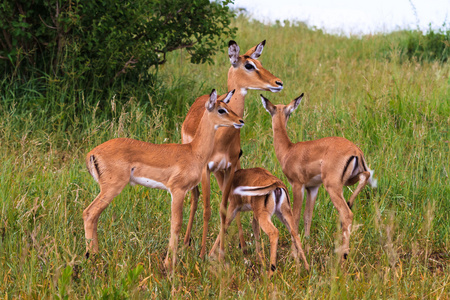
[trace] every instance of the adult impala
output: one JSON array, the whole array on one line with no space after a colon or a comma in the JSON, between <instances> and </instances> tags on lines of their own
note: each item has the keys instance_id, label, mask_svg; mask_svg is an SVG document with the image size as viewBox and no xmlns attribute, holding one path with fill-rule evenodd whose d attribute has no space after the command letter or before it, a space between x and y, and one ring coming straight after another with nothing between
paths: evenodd
<instances>
[{"instance_id":1,"label":"adult impala","mask_svg":"<svg viewBox=\"0 0 450 300\"><path fill-rule=\"evenodd\" d=\"M221 218L221 224L224 224L226 213L226 209L230 185L235 171L239 166L239 155L241 150L240 143L240 131L233 128L224 128L218 130L215 138L214 149L203 171L202 178L203 203L204 207L203 218L204 222L203 229L202 244L200 256L204 257L206 249L206 239L208 228L208 223L211 215L210 200L210 172L214 174L223 193L220 212ZM230 41L228 51L231 66L228 72L228 80L227 82L229 90L236 90L232 100L230 103L230 107L237 115L242 117L244 113L245 97L249 89L261 90L275 92L281 91L283 87L282 81L263 68L262 64L258 60L263 50L266 41L264 41L253 47L244 54L239 56L240 49L235 41ZM189 143L195 135L202 115L204 111L204 104L207 100L209 96L205 95L197 98L191 107L182 126L182 143ZM192 189L191 208L189 221L184 242L186 246L189 242L194 216L197 208L199 193L198 187ZM240 233L241 245L244 247L242 235Z\"/></svg>"},{"instance_id":2,"label":"adult impala","mask_svg":"<svg viewBox=\"0 0 450 300\"><path fill-rule=\"evenodd\" d=\"M328 137L311 141L292 143L287 134L287 122L291 114L300 105L303 94L287 105L274 105L267 99L261 95L263 105L272 117L273 136L275 152L283 171L293 188L293 211L295 223L298 229L302 206L304 190L308 191L304 216L305 236L309 236L313 209L319 187L323 184L339 214L342 228L342 235L343 243L338 252L346 260L349 250L349 240L353 215L351 208L356 197L368 182L372 187L376 187L376 181L372 177L373 171L369 170L365 161L363 153L355 144L342 137ZM357 187L347 203L343 196L343 186L352 185L359 182Z\"/></svg>"},{"instance_id":3,"label":"adult impala","mask_svg":"<svg viewBox=\"0 0 450 300\"><path fill-rule=\"evenodd\" d=\"M98 253L98 246L97 225L100 214L123 189L129 183L133 185L138 184L148 187L168 190L172 197L171 210L171 231L168 252L165 261L166 269L172 269L175 263L178 238L182 223L182 208L185 194L199 183L204 166L210 158L214 145L214 135L218 127L233 127L239 130L244 124L243 119L236 115L228 105L234 91L228 93L223 101L217 101L217 92L213 90L205 104L205 109L197 131L191 142L186 144L153 144L126 138L112 139L98 146L87 154L86 162L89 172L100 185L100 193L90 205L83 211L83 217L87 247L86 256L89 257L90 251ZM172 253L172 266L170 262L169 253Z\"/></svg>"},{"instance_id":4,"label":"adult impala","mask_svg":"<svg viewBox=\"0 0 450 300\"><path fill-rule=\"evenodd\" d=\"M285 184L279 179L263 168L238 169L233 179L230 195L225 225L226 230L239 211L253 211L253 221L252 225L255 237L256 252L260 258L259 225L269 237L270 243L270 263L269 276L271 276L276 268L276 253L279 234L278 230L270 220L274 213L280 219L290 232L294 249L302 259L306 269L310 270L303 251L298 233L298 227L294 226L294 221L289 200L289 195ZM218 236L214 245L211 251L210 256L212 256L220 241Z\"/></svg>"}]
</instances>

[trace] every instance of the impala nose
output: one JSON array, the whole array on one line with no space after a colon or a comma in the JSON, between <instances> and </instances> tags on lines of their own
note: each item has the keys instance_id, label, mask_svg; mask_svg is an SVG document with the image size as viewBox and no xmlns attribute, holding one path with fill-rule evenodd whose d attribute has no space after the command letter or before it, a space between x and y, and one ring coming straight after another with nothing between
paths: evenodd
<instances>
[{"instance_id":1,"label":"impala nose","mask_svg":"<svg viewBox=\"0 0 450 300\"><path fill-rule=\"evenodd\" d=\"M283 86L283 82L281 81L276 81L275 83L280 86L282 87Z\"/></svg>"},{"instance_id":2,"label":"impala nose","mask_svg":"<svg viewBox=\"0 0 450 300\"><path fill-rule=\"evenodd\" d=\"M240 123L244 124L244 122L241 118L239 121Z\"/></svg>"}]
</instances>

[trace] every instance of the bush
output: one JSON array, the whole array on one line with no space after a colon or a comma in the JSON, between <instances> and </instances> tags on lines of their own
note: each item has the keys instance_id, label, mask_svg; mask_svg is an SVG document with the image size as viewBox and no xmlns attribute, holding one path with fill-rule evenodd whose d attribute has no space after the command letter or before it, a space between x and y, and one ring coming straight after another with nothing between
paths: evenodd
<instances>
[{"instance_id":1,"label":"bush","mask_svg":"<svg viewBox=\"0 0 450 300\"><path fill-rule=\"evenodd\" d=\"M233 14L227 6L232 1L214 2L207 0L188 1L180 0L128 0L122 1L110 0L86 1L13 0L0 3L0 30L3 34L0 38L0 70L6 75L13 75L28 80L33 77L47 76L52 80L69 79L75 87L90 87L101 90L112 85L120 79L124 79L129 82L148 82L159 65L164 63L168 52L183 48L187 49L193 63L203 63L210 60L211 55L222 45L220 38L224 35L233 35L236 29L229 26Z\"/></svg>"},{"instance_id":2,"label":"bush","mask_svg":"<svg viewBox=\"0 0 450 300\"><path fill-rule=\"evenodd\" d=\"M449 59L450 55L450 28L445 30L445 23L443 27L437 30L433 30L431 27L425 35L420 31L411 31L407 40L405 52L406 56L410 59L414 57L419 61L434 61L445 62Z\"/></svg>"}]
</instances>

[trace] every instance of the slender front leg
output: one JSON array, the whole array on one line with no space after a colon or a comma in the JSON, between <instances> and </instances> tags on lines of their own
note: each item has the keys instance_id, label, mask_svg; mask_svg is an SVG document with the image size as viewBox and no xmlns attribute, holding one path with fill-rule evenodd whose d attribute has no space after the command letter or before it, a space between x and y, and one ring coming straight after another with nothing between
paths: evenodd
<instances>
[{"instance_id":1,"label":"slender front leg","mask_svg":"<svg viewBox=\"0 0 450 300\"><path fill-rule=\"evenodd\" d=\"M310 236L310 230L312 219L313 211L318 192L319 186L316 187L308 188L307 189L307 194L305 207L304 218L305 236L308 237Z\"/></svg>"},{"instance_id":2,"label":"slender front leg","mask_svg":"<svg viewBox=\"0 0 450 300\"><path fill-rule=\"evenodd\" d=\"M198 185L191 190L191 198L190 215L186 232L184 240L184 246L186 247L190 245L190 238L193 225L193 223L196 211L198 206L199 190Z\"/></svg>"},{"instance_id":3,"label":"slender front leg","mask_svg":"<svg viewBox=\"0 0 450 300\"><path fill-rule=\"evenodd\" d=\"M172 198L171 213L171 231L167 255L164 263L167 270L172 272L175 266L176 260L176 256L178 241L178 239L182 224L183 210L183 203L186 191L172 191L171 194ZM169 258L172 253L172 263Z\"/></svg>"},{"instance_id":4,"label":"slender front leg","mask_svg":"<svg viewBox=\"0 0 450 300\"><path fill-rule=\"evenodd\" d=\"M203 212L203 228L202 243L200 256L203 260L206 252L206 243L209 221L211 216L210 195L210 172L207 166L204 166L202 173L202 178L201 182L202 186L202 191L203 195L202 195L204 211Z\"/></svg>"},{"instance_id":5,"label":"slender front leg","mask_svg":"<svg viewBox=\"0 0 450 300\"><path fill-rule=\"evenodd\" d=\"M294 183L292 187L293 191L293 215L296 228L299 228L300 219L301 213L304 194L304 185L300 183Z\"/></svg>"},{"instance_id":6,"label":"slender front leg","mask_svg":"<svg viewBox=\"0 0 450 300\"><path fill-rule=\"evenodd\" d=\"M227 211L225 225L225 232L226 232L229 226L236 216L236 215L238 212L236 205L232 202L229 206ZM209 254L210 258L211 257L213 256L216 249L219 245L220 239L220 232Z\"/></svg>"},{"instance_id":7,"label":"slender front leg","mask_svg":"<svg viewBox=\"0 0 450 300\"><path fill-rule=\"evenodd\" d=\"M291 210L291 209L287 202L282 204L280 212L276 212L277 217L278 217L287 228L291 234L293 248L293 252L295 248L296 250L300 256L303 261L305 267L309 272L309 265L307 262L306 257L301 245L301 241L298 235L298 228L295 227L294 223L294 219ZM296 262L298 263L298 261L296 258ZM295 257L297 257L296 254Z\"/></svg>"},{"instance_id":8,"label":"slender front leg","mask_svg":"<svg viewBox=\"0 0 450 300\"><path fill-rule=\"evenodd\" d=\"M228 203L228 199L230 192L232 183L234 176L234 172L235 166L232 166L226 170L224 176L224 185L225 187L223 192L222 199L220 207L221 229L220 234L220 245L219 262L223 257L223 256L225 244L224 237L225 239L225 228L226 214Z\"/></svg>"}]
</instances>

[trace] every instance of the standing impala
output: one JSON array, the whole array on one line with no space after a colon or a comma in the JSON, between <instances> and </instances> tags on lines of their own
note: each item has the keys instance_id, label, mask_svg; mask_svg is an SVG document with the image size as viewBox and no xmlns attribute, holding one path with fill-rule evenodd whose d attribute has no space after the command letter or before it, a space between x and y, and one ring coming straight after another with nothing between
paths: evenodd
<instances>
[{"instance_id":1,"label":"standing impala","mask_svg":"<svg viewBox=\"0 0 450 300\"><path fill-rule=\"evenodd\" d=\"M244 124L243 120L227 105L233 95L234 91L228 93L223 101L217 101L217 94L214 89L205 104L205 109L197 131L191 142L186 144L153 144L126 138L112 139L98 146L87 154L86 162L89 172L100 185L100 193L83 213L85 236L87 240L87 249L86 256L89 257L89 251L98 252L98 246L97 225L100 214L123 189L129 183L133 185L138 184L148 187L167 190L171 195L171 231L168 252L164 263L167 269L172 269L175 263L178 238L182 223L182 208L185 194L200 182L203 168L209 159L214 146L214 135L218 127L228 127L241 128ZM169 257L169 252L172 252L172 266Z\"/></svg>"},{"instance_id":2,"label":"standing impala","mask_svg":"<svg viewBox=\"0 0 450 300\"><path fill-rule=\"evenodd\" d=\"M313 209L319 187L323 184L339 214L343 233L343 245L337 252L346 260L349 250L349 240L353 215L351 208L356 197L368 182L372 187L376 187L376 181L372 177L373 172L367 167L363 153L355 144L342 137L328 137L312 141L292 143L288 137L286 128L289 117L301 102L303 94L287 105L274 105L261 95L263 105L272 117L273 136L275 152L283 171L293 188L293 210L295 223L298 229L302 206L304 190L306 189L307 195L304 218L305 230L305 236L309 236ZM352 185L359 182L347 204L343 196L343 186Z\"/></svg>"},{"instance_id":3,"label":"standing impala","mask_svg":"<svg viewBox=\"0 0 450 300\"><path fill-rule=\"evenodd\" d=\"M302 259L306 269L310 270L303 251L298 233L298 227L294 226L294 221L289 200L289 195L285 184L279 179L263 168L238 169L234 175L230 196L230 202L228 207L225 225L225 231L239 211L246 211L251 210L254 212L252 225L255 237L256 252L261 260L259 237L260 226L269 237L270 243L270 263L269 276L271 276L276 268L276 253L279 234L278 230L270 220L274 212L287 228L291 234L292 241L294 250ZM210 254L212 256L220 240L218 236Z\"/></svg>"},{"instance_id":4,"label":"standing impala","mask_svg":"<svg viewBox=\"0 0 450 300\"><path fill-rule=\"evenodd\" d=\"M232 179L234 175L235 170L239 168L240 142L240 131L233 128L219 129L215 137L214 149L203 171L201 181L202 185L204 209L203 216L203 227L202 246L200 256L203 257L206 252L206 239L208 227L208 223L211 215L210 200L210 172L214 174L223 193L220 213L222 225L225 221L227 201ZM245 97L249 89L261 90L275 92L281 91L283 87L282 81L263 68L262 64L258 60L263 50L265 44L265 40L249 50L243 55L239 55L240 49L235 41L230 41L228 52L231 66L228 72L228 80L227 82L229 90L236 90L229 107L238 115L242 117L244 113ZM182 143L189 143L195 135L202 115L204 111L204 104L208 98L206 94L204 96L197 98L191 107L182 126ZM184 242L186 246L189 242L194 216L197 208L199 193L198 187L192 189L191 208L189 221ZM242 248L244 246L242 231L240 228L240 236ZM237 217L238 225L241 223Z\"/></svg>"}]
</instances>

